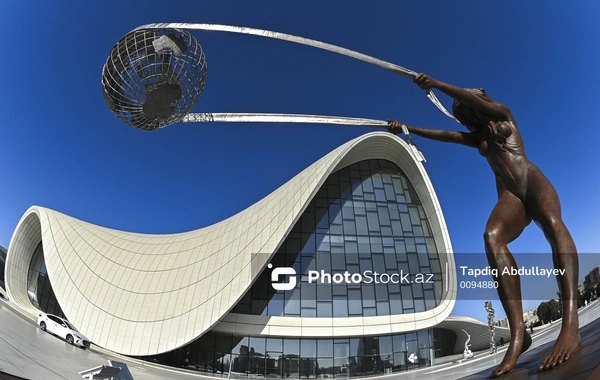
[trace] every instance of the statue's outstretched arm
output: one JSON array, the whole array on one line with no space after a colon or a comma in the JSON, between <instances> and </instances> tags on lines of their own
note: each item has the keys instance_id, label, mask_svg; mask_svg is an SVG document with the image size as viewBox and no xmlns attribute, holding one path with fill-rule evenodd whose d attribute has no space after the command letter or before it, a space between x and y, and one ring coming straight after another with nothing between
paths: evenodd
<instances>
[{"instance_id":1,"label":"statue's outstretched arm","mask_svg":"<svg viewBox=\"0 0 600 380\"><path fill-rule=\"evenodd\" d=\"M428 90L433 88L437 89L461 103L478 110L483 113L494 117L503 118L507 120L512 120L512 115L510 109L505 105L495 101L486 95L481 95L476 93L435 79L425 74L418 74L413 80L417 85L423 89Z\"/></svg>"},{"instance_id":2,"label":"statue's outstretched arm","mask_svg":"<svg viewBox=\"0 0 600 380\"><path fill-rule=\"evenodd\" d=\"M479 141L473 133L468 133L457 131L449 131L411 126L406 125L407 128L410 133L426 138L438 141L460 144L471 147L476 147L479 145ZM402 132L402 123L394 120L388 120L388 129L391 133L398 134Z\"/></svg>"},{"instance_id":3,"label":"statue's outstretched arm","mask_svg":"<svg viewBox=\"0 0 600 380\"><path fill-rule=\"evenodd\" d=\"M493 100L487 96L483 96L461 88L443 82L439 82L437 89L460 102L475 109L479 110L483 113L491 116L509 119L511 114L510 109L505 105Z\"/></svg>"}]
</instances>

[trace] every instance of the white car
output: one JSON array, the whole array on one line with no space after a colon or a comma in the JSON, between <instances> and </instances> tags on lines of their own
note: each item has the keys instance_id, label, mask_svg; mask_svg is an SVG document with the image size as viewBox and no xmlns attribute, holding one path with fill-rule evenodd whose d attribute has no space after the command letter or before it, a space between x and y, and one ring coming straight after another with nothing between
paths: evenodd
<instances>
[{"instance_id":1,"label":"white car","mask_svg":"<svg viewBox=\"0 0 600 380\"><path fill-rule=\"evenodd\" d=\"M90 340L76 329L69 321L54 315L44 313L40 313L38 317L37 322L41 330L58 336L67 341L69 344L78 346L84 349L90 347Z\"/></svg>"}]
</instances>

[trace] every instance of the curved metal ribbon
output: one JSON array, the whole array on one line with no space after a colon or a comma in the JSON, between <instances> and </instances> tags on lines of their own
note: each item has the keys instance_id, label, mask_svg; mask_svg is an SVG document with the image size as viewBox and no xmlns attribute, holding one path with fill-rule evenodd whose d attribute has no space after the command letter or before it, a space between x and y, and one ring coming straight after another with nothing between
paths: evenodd
<instances>
[{"instance_id":1,"label":"curved metal ribbon","mask_svg":"<svg viewBox=\"0 0 600 380\"><path fill-rule=\"evenodd\" d=\"M371 119L331 116L298 114L278 114L256 113L192 113L183 117L182 122L261 122L284 123L305 123L324 124L347 125L361 126L379 128L385 128L388 124L386 121ZM415 146L407 131L404 131L408 141L409 146L418 161L423 162L427 162L421 151Z\"/></svg>"},{"instance_id":2,"label":"curved metal ribbon","mask_svg":"<svg viewBox=\"0 0 600 380\"><path fill-rule=\"evenodd\" d=\"M379 120L358 118L331 116L296 114L280 114L258 113L192 113L185 116L181 122L246 122L303 123L326 124L348 125L372 127L378 128L387 126L387 122Z\"/></svg>"},{"instance_id":3,"label":"curved metal ribbon","mask_svg":"<svg viewBox=\"0 0 600 380\"><path fill-rule=\"evenodd\" d=\"M400 75L411 79L418 75L418 73L404 67L345 48L315 40L283 33L253 28L227 25L213 24L187 23L154 23L141 26L134 30L147 29L172 28L175 29L187 29L229 32L259 36L282 40L310 46L321 49L344 55L376 65ZM434 105L447 116L458 122L444 107L431 90L427 90L427 96Z\"/></svg>"}]
</instances>

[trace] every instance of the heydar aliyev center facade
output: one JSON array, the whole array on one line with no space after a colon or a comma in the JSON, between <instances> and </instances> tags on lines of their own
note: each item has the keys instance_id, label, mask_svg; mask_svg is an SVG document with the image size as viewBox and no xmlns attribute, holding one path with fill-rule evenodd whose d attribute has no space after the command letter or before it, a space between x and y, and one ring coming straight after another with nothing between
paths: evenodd
<instances>
[{"instance_id":1,"label":"heydar aliyev center facade","mask_svg":"<svg viewBox=\"0 0 600 380\"><path fill-rule=\"evenodd\" d=\"M133 233L97 226L43 207L33 206L22 216L11 239L5 269L7 292L12 301L33 314L44 312L63 315L99 346L121 354L224 376L230 371L236 375L303 378L383 374L429 365L432 357L463 350L453 328L441 328L452 311L456 296L456 270L448 232L434 189L424 169L401 138L385 132L365 134L335 149L260 201L226 220L194 231L165 235Z\"/></svg>"}]
</instances>

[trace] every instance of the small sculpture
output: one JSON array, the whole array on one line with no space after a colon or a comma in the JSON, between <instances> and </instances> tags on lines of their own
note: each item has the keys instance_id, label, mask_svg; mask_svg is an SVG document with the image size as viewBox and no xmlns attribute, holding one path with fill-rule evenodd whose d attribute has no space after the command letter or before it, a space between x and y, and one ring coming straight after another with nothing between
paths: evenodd
<instances>
[{"instance_id":1,"label":"small sculpture","mask_svg":"<svg viewBox=\"0 0 600 380\"><path fill-rule=\"evenodd\" d=\"M484 305L485 308L488 313L488 325L490 329L490 354L493 354L497 352L497 348L495 342L495 330L494 321L495 311L492 307L492 302L490 301L486 301Z\"/></svg>"},{"instance_id":2,"label":"small sculpture","mask_svg":"<svg viewBox=\"0 0 600 380\"><path fill-rule=\"evenodd\" d=\"M470 346L469 341L470 343L470 334L469 334L463 329L462 329L468 337L465 343L465 348L463 354L463 358L466 359L470 358L474 356L472 352L469 348Z\"/></svg>"}]
</instances>

